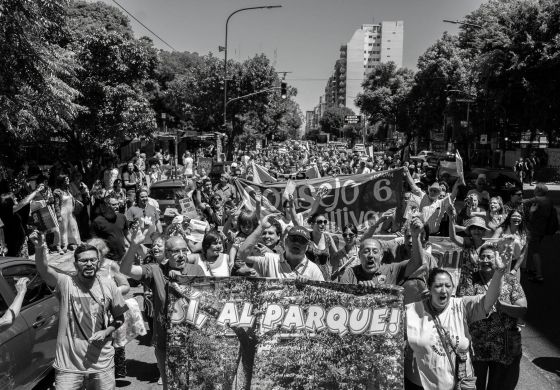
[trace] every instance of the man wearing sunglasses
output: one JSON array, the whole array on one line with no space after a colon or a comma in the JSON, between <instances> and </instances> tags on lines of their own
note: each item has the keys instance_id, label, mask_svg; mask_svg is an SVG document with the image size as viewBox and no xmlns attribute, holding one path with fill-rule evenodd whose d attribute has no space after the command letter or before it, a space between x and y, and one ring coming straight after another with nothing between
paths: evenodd
<instances>
[{"instance_id":1,"label":"man wearing sunglasses","mask_svg":"<svg viewBox=\"0 0 560 390\"><path fill-rule=\"evenodd\" d=\"M285 239L285 253L279 254L270 252L263 255L265 256L250 256L251 249L255 243L261 236L263 227L268 224L266 216L257 228L244 242L241 246L239 252L240 258L248 264L253 264L254 269L263 277L281 279L291 279L302 278L319 281L324 281L323 276L318 266L307 259L305 253L308 248L310 240L310 235L307 229L300 226L296 226L290 229Z\"/></svg>"}]
</instances>

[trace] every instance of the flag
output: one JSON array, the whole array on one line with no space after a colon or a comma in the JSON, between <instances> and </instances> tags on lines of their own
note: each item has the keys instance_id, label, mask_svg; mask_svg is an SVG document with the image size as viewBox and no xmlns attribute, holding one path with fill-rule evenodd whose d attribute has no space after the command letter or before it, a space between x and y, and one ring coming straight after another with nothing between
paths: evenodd
<instances>
[{"instance_id":1,"label":"flag","mask_svg":"<svg viewBox=\"0 0 560 390\"><path fill-rule=\"evenodd\" d=\"M267 169L257 164L253 161L252 163L253 177L253 183L258 184L271 183L276 182L276 178L275 180L270 174Z\"/></svg>"},{"instance_id":2,"label":"flag","mask_svg":"<svg viewBox=\"0 0 560 390\"><path fill-rule=\"evenodd\" d=\"M306 176L308 179L321 178L321 176L316 164L313 164L311 168L310 168L305 172Z\"/></svg>"}]
</instances>

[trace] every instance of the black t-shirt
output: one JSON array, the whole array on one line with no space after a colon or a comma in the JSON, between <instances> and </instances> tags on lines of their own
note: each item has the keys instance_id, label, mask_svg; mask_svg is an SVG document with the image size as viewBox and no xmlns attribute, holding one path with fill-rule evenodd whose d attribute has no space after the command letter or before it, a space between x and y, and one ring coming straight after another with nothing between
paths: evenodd
<instances>
[{"instance_id":1,"label":"black t-shirt","mask_svg":"<svg viewBox=\"0 0 560 390\"><path fill-rule=\"evenodd\" d=\"M0 218L4 224L3 230L7 248L7 256L19 256L21 249L25 242L26 234L26 227L30 210L30 204L26 205L16 212L12 211L12 205L8 204L0 210Z\"/></svg>"},{"instance_id":2,"label":"black t-shirt","mask_svg":"<svg viewBox=\"0 0 560 390\"><path fill-rule=\"evenodd\" d=\"M112 222L108 221L102 214L95 218L92 224L92 231L93 235L105 240L108 246L110 251L107 257L113 260L120 261L125 253L125 238L128 228L126 217L122 214L118 213L116 215L116 220Z\"/></svg>"}]
</instances>

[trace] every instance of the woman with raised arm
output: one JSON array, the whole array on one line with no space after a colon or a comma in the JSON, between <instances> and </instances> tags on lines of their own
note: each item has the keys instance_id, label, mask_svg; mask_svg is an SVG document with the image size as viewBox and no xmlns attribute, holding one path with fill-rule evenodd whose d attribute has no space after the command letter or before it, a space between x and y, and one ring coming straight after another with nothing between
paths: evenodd
<instances>
[{"instance_id":1,"label":"woman with raised arm","mask_svg":"<svg viewBox=\"0 0 560 390\"><path fill-rule=\"evenodd\" d=\"M454 390L458 384L464 388L475 389L475 379L470 352L471 336L469 330L469 324L482 320L495 310L494 308L502 289L502 279L508 265L496 254L496 267L485 293L472 296L452 297L454 285L451 275L445 270L437 268L431 271L428 277L429 298L406 305L406 330L407 346L412 352L411 364L406 367L405 389L444 390Z\"/></svg>"}]
</instances>

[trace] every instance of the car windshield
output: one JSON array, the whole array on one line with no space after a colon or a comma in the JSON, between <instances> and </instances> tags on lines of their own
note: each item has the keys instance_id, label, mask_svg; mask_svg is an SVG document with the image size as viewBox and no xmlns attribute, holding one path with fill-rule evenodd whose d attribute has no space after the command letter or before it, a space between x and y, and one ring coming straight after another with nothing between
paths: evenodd
<instances>
[{"instance_id":1,"label":"car windshield","mask_svg":"<svg viewBox=\"0 0 560 390\"><path fill-rule=\"evenodd\" d=\"M179 190L180 192L181 188L173 187L165 187L153 188L153 186L150 190L150 197L157 200L173 200L175 199L175 195Z\"/></svg>"}]
</instances>

